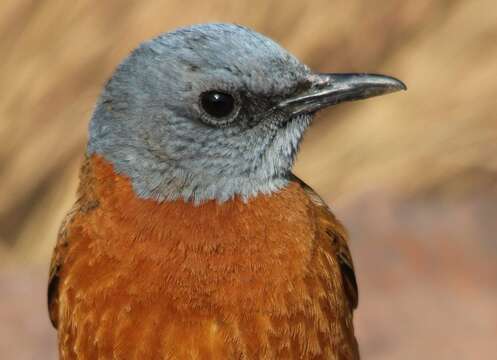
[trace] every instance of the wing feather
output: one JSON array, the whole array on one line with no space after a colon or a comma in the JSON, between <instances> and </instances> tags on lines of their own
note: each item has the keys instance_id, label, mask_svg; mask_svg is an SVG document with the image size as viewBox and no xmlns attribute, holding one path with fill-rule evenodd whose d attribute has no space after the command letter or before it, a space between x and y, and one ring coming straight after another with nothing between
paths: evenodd
<instances>
[{"instance_id":1,"label":"wing feather","mask_svg":"<svg viewBox=\"0 0 497 360\"><path fill-rule=\"evenodd\" d=\"M349 303L352 309L358 308L358 287L351 255L348 245L348 235L343 225L338 221L322 198L309 186L296 176L292 174L292 181L299 183L316 207L317 212L321 222L324 226L326 235L334 246L336 250L336 257L340 267L343 285Z\"/></svg>"}]
</instances>

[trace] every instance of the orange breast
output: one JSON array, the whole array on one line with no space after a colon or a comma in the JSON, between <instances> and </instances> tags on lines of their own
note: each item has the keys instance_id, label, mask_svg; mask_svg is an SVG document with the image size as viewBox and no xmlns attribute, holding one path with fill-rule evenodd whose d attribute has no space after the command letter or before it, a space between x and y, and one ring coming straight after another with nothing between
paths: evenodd
<instances>
[{"instance_id":1,"label":"orange breast","mask_svg":"<svg viewBox=\"0 0 497 360\"><path fill-rule=\"evenodd\" d=\"M114 173L112 167L101 158L93 156L82 177L80 207L67 228L68 245L61 273L58 314L61 357L67 359L175 359L304 358L349 359L354 357L351 311L345 301L339 271L331 244L320 236L322 229L309 199L298 184L291 184L285 189L270 196L259 196L246 203L238 199L221 204L211 201L198 206L180 201L160 203L136 198L128 179Z\"/></svg>"}]
</instances>

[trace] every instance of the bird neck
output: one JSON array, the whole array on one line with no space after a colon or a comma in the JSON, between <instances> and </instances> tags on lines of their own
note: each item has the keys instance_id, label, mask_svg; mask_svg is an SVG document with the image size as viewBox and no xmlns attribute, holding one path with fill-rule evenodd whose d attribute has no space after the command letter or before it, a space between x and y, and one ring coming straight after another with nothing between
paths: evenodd
<instances>
[{"instance_id":1,"label":"bird neck","mask_svg":"<svg viewBox=\"0 0 497 360\"><path fill-rule=\"evenodd\" d=\"M292 211L293 197L300 197L307 203L307 198L298 184L285 180L280 189L267 194L256 195L248 199L241 196L234 196L227 201L222 202L211 200L198 203L182 199L166 200L143 199L136 191L130 178L115 171L115 167L102 156L94 154L86 157L80 173L80 184L78 190L78 201L82 203L87 207L99 206L102 211L109 213L121 212L121 218L124 216L137 217L136 221L144 221L148 223L155 221L162 223L169 216L168 211L181 209L181 212L191 213L195 219L202 211L218 216L220 212L227 213L231 218L246 211L260 207L273 207L277 204L283 208L277 211L273 209L275 216L281 219L281 214L286 211Z\"/></svg>"}]
</instances>

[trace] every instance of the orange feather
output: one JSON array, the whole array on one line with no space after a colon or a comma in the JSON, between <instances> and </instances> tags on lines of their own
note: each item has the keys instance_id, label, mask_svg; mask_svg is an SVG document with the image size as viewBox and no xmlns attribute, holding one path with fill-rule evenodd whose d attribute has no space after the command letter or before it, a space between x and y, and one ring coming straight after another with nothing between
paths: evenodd
<instances>
[{"instance_id":1,"label":"orange feather","mask_svg":"<svg viewBox=\"0 0 497 360\"><path fill-rule=\"evenodd\" d=\"M211 201L198 205L181 201L159 202L137 198L128 179L114 172L112 166L102 158L95 155L87 159L82 171L78 201L63 225L52 262L49 289L49 304L51 319L58 329L61 359L256 359L358 359L357 344L353 333L352 312L357 302L357 290L344 230L318 196L297 178L284 189L269 196L260 195L245 202L237 198L221 204Z\"/></svg>"}]
</instances>

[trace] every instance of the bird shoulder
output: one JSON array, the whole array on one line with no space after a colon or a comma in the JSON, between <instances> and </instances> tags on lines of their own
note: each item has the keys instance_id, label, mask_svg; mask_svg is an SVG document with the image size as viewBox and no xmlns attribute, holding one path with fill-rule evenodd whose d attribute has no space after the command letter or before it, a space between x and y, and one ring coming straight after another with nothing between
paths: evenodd
<instances>
[{"instance_id":1,"label":"bird shoulder","mask_svg":"<svg viewBox=\"0 0 497 360\"><path fill-rule=\"evenodd\" d=\"M290 179L299 184L310 199L320 226L320 230L323 234L332 244L336 252L336 258L339 265L345 292L349 303L352 309L358 308L358 288L351 253L348 244L348 235L346 230L339 220L335 216L325 202L314 190L298 177L292 174Z\"/></svg>"}]
</instances>

